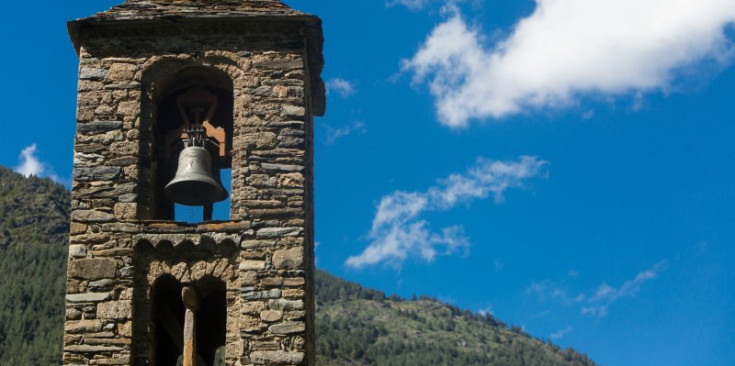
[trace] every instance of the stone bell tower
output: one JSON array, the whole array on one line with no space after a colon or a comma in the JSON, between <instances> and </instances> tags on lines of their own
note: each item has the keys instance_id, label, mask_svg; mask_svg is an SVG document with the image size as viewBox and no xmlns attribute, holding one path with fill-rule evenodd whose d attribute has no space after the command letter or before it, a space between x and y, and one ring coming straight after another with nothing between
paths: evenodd
<instances>
[{"instance_id":1,"label":"stone bell tower","mask_svg":"<svg viewBox=\"0 0 735 366\"><path fill-rule=\"evenodd\" d=\"M92 17L71 21L67 27L80 58L72 201L72 218L68 266L63 365L310 365L314 365L313 222L313 166L312 118L324 114L325 94L320 74L323 64L321 22L317 17L290 9L278 0L130 0ZM212 221L213 203L230 197L229 220ZM177 222L180 202L203 214L198 222ZM224 173L231 171L231 183Z\"/></svg>"}]
</instances>

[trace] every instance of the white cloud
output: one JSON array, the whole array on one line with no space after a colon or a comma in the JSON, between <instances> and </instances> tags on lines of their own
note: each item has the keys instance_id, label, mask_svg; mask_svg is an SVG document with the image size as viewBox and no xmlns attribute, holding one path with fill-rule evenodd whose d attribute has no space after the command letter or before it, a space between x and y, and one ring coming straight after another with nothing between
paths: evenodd
<instances>
[{"instance_id":1,"label":"white cloud","mask_svg":"<svg viewBox=\"0 0 735 366\"><path fill-rule=\"evenodd\" d=\"M650 268L637 274L633 279L626 281L618 288L614 288L603 282L589 298L588 302L595 305L590 306L588 310L583 309L581 312L595 314L592 308L607 308L607 306L621 298L628 297L634 297L640 290L643 284L657 277L659 273L666 269L667 261L661 261Z\"/></svg>"},{"instance_id":2,"label":"white cloud","mask_svg":"<svg viewBox=\"0 0 735 366\"><path fill-rule=\"evenodd\" d=\"M570 326L563 329L557 331L551 334L549 338L553 340L561 339L562 338L571 332L572 332L573 328L573 327Z\"/></svg>"},{"instance_id":3,"label":"white cloud","mask_svg":"<svg viewBox=\"0 0 735 366\"><path fill-rule=\"evenodd\" d=\"M352 83L344 79L338 78L334 78L327 81L326 84L327 91L331 93L332 92L339 94L343 97L347 97L355 93L356 91Z\"/></svg>"},{"instance_id":4,"label":"white cloud","mask_svg":"<svg viewBox=\"0 0 735 366\"><path fill-rule=\"evenodd\" d=\"M326 143L331 144L335 142L339 139L347 136L354 133L358 133L361 134L366 132L365 123L362 121L356 121L349 125L336 128L326 125Z\"/></svg>"},{"instance_id":5,"label":"white cloud","mask_svg":"<svg viewBox=\"0 0 735 366\"><path fill-rule=\"evenodd\" d=\"M735 23L735 1L729 0L536 0L536 10L529 16L519 21L507 38L491 46L487 45L481 30L470 26L457 11L432 31L413 58L403 61L403 69L413 72L415 83L427 82L434 98L440 122L452 127L464 127L470 119L499 118L527 111L574 106L582 96L633 96L633 111L643 105L642 92L669 91L676 86L678 71L701 76L705 64L721 70L733 60L733 43L725 36L725 28Z\"/></svg>"},{"instance_id":6,"label":"white cloud","mask_svg":"<svg viewBox=\"0 0 735 366\"><path fill-rule=\"evenodd\" d=\"M493 316L495 315L494 310L492 304L488 304L485 308L478 310L477 311L478 314L483 315L489 315Z\"/></svg>"},{"instance_id":7,"label":"white cloud","mask_svg":"<svg viewBox=\"0 0 735 366\"><path fill-rule=\"evenodd\" d=\"M422 213L430 211L446 211L461 203L468 203L476 199L484 199L491 195L496 202L501 202L505 191L509 188L522 187L526 181L540 175L546 162L530 156L523 156L514 161L499 161L480 159L465 172L452 174L424 192L409 192L397 191L381 199L376 212L369 235L371 242L361 254L349 257L346 264L352 267L359 268L384 262L398 266L409 257L416 257L430 263L437 255L453 253L460 249L467 249L470 241L464 234L463 226L458 225L446 227L438 231L432 231L428 222L419 218Z\"/></svg>"},{"instance_id":8,"label":"white cloud","mask_svg":"<svg viewBox=\"0 0 735 366\"><path fill-rule=\"evenodd\" d=\"M57 182L61 182L61 179L55 174L53 170L48 164L41 161L39 159L36 155L37 150L37 146L35 143L29 146L28 146L22 150L19 159L20 164L15 169L15 171L27 177L32 175L38 177L48 177Z\"/></svg>"},{"instance_id":9,"label":"white cloud","mask_svg":"<svg viewBox=\"0 0 735 366\"><path fill-rule=\"evenodd\" d=\"M590 306L582 307L581 311L581 314L585 315L589 315L599 317L601 318L607 316L608 312L608 308L607 305L597 305L595 306Z\"/></svg>"},{"instance_id":10,"label":"white cloud","mask_svg":"<svg viewBox=\"0 0 735 366\"><path fill-rule=\"evenodd\" d=\"M388 1L387 4L389 6L401 5L413 10L417 10L421 9L430 2L434 1L432 0L391 0L393 1Z\"/></svg>"},{"instance_id":11,"label":"white cloud","mask_svg":"<svg viewBox=\"0 0 735 366\"><path fill-rule=\"evenodd\" d=\"M533 282L525 291L525 295L534 297L539 302L544 303L550 300L565 305L581 306L580 313L584 315L589 315L599 317L603 317L607 316L609 307L622 298L628 298L635 297L640 291L644 283L656 278L667 266L667 261L664 260L655 264L650 268L637 274L633 279L623 282L619 287L615 288L604 282L600 284L597 288L591 291L580 292L575 295L563 285L548 279L541 282ZM576 277L576 271L574 271Z\"/></svg>"},{"instance_id":12,"label":"white cloud","mask_svg":"<svg viewBox=\"0 0 735 366\"><path fill-rule=\"evenodd\" d=\"M583 301L583 297L570 295L569 291L565 289L563 285L547 279L541 282L534 282L524 290L526 295L535 297L540 302L546 302L551 300L565 304L571 304Z\"/></svg>"}]
</instances>

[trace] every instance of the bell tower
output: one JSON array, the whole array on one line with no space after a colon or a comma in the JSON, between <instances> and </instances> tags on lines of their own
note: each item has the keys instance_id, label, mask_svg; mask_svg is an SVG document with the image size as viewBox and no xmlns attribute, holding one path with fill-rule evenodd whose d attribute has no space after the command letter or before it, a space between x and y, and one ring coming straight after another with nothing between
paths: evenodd
<instances>
[{"instance_id":1,"label":"bell tower","mask_svg":"<svg viewBox=\"0 0 735 366\"><path fill-rule=\"evenodd\" d=\"M72 200L72 218L68 264L63 365L207 366L222 365L314 365L313 149L312 119L325 113L325 91L320 74L323 67L321 21L317 17L291 9L278 0L129 0L107 11L68 23L69 33L80 59ZM181 212L197 211L198 219L181 222Z\"/></svg>"}]
</instances>

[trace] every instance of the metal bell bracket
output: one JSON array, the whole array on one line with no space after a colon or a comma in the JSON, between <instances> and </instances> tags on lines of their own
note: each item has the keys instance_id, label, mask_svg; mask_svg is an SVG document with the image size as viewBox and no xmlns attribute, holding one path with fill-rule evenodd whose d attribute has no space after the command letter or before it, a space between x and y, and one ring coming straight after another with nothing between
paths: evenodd
<instances>
[{"instance_id":1,"label":"metal bell bracket","mask_svg":"<svg viewBox=\"0 0 735 366\"><path fill-rule=\"evenodd\" d=\"M186 130L187 137L184 141L186 147L191 147L195 146L200 147L204 147L205 138L204 140L205 132L203 127L199 126L197 127L193 127Z\"/></svg>"}]
</instances>

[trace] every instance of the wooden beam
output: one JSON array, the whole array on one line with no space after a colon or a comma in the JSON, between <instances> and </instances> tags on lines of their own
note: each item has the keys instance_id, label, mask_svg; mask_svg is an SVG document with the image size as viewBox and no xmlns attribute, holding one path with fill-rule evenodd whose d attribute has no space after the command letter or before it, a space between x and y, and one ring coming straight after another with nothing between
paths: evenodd
<instances>
[{"instance_id":1,"label":"wooden beam","mask_svg":"<svg viewBox=\"0 0 735 366\"><path fill-rule=\"evenodd\" d=\"M184 354L184 330L171 308L170 304L166 303L167 304L160 304L161 310L159 313L159 317L164 329L179 351L180 353ZM197 365L206 365L200 355L196 354Z\"/></svg>"}]
</instances>

